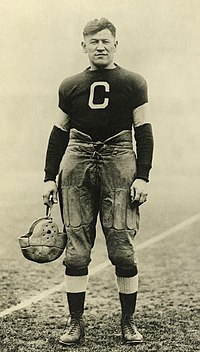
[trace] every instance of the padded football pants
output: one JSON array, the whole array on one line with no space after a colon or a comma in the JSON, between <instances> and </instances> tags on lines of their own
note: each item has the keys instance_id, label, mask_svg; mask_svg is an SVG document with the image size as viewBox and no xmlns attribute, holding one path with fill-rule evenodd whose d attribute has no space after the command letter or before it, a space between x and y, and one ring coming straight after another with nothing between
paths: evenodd
<instances>
[{"instance_id":1,"label":"padded football pants","mask_svg":"<svg viewBox=\"0 0 200 352\"><path fill-rule=\"evenodd\" d=\"M135 178L136 170L136 159L132 144L132 135L131 131L123 131L103 142L93 142L89 136L72 128L70 135L70 140L65 154L62 161L59 177L59 194L62 219L67 232L67 238L66 253L64 261L64 265L68 268L73 269L79 269L86 268L91 260L91 250L94 244L96 232L97 215L99 214L103 232L105 236L108 253L109 258L113 265L126 269L132 269L136 264L136 259L134 247L134 238L139 226L139 211L137 207L131 207L130 196L130 187Z\"/></svg>"}]
</instances>

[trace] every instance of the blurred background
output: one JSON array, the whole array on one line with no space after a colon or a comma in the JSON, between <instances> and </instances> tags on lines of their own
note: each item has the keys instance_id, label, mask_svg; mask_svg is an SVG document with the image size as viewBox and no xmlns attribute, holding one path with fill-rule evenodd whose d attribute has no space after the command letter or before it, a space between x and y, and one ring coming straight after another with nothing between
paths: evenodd
<instances>
[{"instance_id":1,"label":"blurred background","mask_svg":"<svg viewBox=\"0 0 200 352\"><path fill-rule=\"evenodd\" d=\"M57 93L60 82L66 77L81 71L88 65L87 56L81 51L82 29L86 22L94 18L107 17L116 25L119 44L116 61L120 66L141 74L148 80L151 118L153 124L155 139L154 167L151 175L152 181L163 176L171 182L174 177L185 178L184 187L193 187L193 177L198 177L200 170L200 121L199 93L200 89L199 65L200 49L199 0L126 0L120 1L114 0L0 0L0 65L1 69L0 102L1 119L0 126L0 141L1 159L0 178L3 201L12 201L24 193L23 201L30 205L30 191L41 202L44 160L48 137L54 121L58 102Z\"/></svg>"}]
</instances>

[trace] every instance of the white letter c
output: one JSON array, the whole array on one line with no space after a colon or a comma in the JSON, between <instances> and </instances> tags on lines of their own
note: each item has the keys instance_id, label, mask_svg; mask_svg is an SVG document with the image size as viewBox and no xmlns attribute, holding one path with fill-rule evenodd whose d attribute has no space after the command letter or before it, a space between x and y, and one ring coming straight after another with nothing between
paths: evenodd
<instances>
[{"instance_id":1,"label":"white letter c","mask_svg":"<svg viewBox=\"0 0 200 352\"><path fill-rule=\"evenodd\" d=\"M105 97L103 103L99 104L94 104L94 97L95 87L98 86L104 86L105 88L105 92L109 92L110 91L110 87L108 83L109 82L94 82L90 87L90 93L88 105L89 105L91 109L103 109L107 107L109 102L109 99Z\"/></svg>"}]
</instances>

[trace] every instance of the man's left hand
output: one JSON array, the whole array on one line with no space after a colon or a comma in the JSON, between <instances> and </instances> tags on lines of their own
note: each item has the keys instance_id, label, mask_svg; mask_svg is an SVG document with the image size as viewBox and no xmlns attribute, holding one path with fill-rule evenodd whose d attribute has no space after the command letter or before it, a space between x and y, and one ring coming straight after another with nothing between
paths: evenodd
<instances>
[{"instance_id":1,"label":"man's left hand","mask_svg":"<svg viewBox=\"0 0 200 352\"><path fill-rule=\"evenodd\" d=\"M148 193L147 191L148 187L148 183L144 180L140 179L136 179L132 184L130 189L131 197L131 202L132 206L138 206L144 203L147 199Z\"/></svg>"}]
</instances>

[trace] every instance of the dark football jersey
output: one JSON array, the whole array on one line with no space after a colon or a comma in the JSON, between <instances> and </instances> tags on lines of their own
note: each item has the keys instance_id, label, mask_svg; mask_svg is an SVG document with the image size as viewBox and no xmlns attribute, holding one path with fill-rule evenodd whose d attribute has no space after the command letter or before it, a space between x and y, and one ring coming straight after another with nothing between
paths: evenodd
<instances>
[{"instance_id":1,"label":"dark football jersey","mask_svg":"<svg viewBox=\"0 0 200 352\"><path fill-rule=\"evenodd\" d=\"M78 130L91 136L94 141L103 141L119 132L123 130L131 130L133 122L133 110L142 105L148 101L147 92L147 84L144 78L140 75L129 71L117 65L115 69L111 69L93 70L87 69L80 73L71 77L65 79L61 84L59 90L59 106L61 110L70 116L70 127Z\"/></svg>"}]
</instances>

